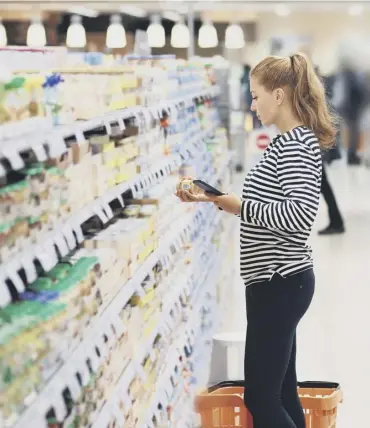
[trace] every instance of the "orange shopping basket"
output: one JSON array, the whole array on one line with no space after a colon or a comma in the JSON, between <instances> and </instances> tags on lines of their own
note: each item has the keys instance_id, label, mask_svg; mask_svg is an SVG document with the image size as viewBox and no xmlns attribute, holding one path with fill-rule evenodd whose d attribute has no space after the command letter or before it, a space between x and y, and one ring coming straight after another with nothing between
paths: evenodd
<instances>
[{"instance_id":1,"label":"orange shopping basket","mask_svg":"<svg viewBox=\"0 0 370 428\"><path fill-rule=\"evenodd\" d=\"M244 405L243 396L244 389L242 381L227 381L216 385L201 393L196 397L195 404L195 410L201 416L201 428L253 428L253 423L251 415ZM326 382L302 382L298 384L298 390L305 413L306 424L306 428L335 428L336 424L337 410L338 405L342 400L342 391L339 384Z\"/></svg>"}]
</instances>

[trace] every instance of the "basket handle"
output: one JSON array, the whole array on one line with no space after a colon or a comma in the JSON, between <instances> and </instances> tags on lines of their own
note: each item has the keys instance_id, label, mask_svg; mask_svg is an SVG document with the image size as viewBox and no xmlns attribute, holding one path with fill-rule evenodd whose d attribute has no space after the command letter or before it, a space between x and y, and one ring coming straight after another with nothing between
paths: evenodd
<instances>
[{"instance_id":1,"label":"basket handle","mask_svg":"<svg viewBox=\"0 0 370 428\"><path fill-rule=\"evenodd\" d=\"M298 387L303 388L321 388L336 389L340 389L340 387L339 383L332 382L318 381L306 381L304 382L298 382Z\"/></svg>"},{"instance_id":2,"label":"basket handle","mask_svg":"<svg viewBox=\"0 0 370 428\"><path fill-rule=\"evenodd\" d=\"M208 389L208 393L211 393L219 389L229 387L243 387L245 386L245 382L241 380L237 381L224 381L211 386Z\"/></svg>"}]
</instances>

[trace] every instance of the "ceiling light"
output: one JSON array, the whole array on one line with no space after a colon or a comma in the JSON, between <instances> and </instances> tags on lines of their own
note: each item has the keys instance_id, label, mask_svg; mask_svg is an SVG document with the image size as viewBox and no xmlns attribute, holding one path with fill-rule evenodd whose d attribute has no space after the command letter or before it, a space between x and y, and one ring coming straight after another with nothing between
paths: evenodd
<instances>
[{"instance_id":1,"label":"ceiling light","mask_svg":"<svg viewBox=\"0 0 370 428\"><path fill-rule=\"evenodd\" d=\"M122 24L121 16L117 14L113 14L110 19L110 24L107 30L106 39L106 46L111 49L117 48L121 48L125 47L127 43L125 30Z\"/></svg>"},{"instance_id":2,"label":"ceiling light","mask_svg":"<svg viewBox=\"0 0 370 428\"><path fill-rule=\"evenodd\" d=\"M244 47L245 45L245 41L244 32L242 28L239 24L230 24L227 28L225 34L225 45L227 49L240 49Z\"/></svg>"},{"instance_id":3,"label":"ceiling light","mask_svg":"<svg viewBox=\"0 0 370 428\"><path fill-rule=\"evenodd\" d=\"M27 33L27 46L34 47L34 48L41 47L45 46L47 42L46 39L46 35L45 28L40 18L37 18L33 20L28 28Z\"/></svg>"},{"instance_id":4,"label":"ceiling light","mask_svg":"<svg viewBox=\"0 0 370 428\"><path fill-rule=\"evenodd\" d=\"M359 4L356 4L349 6L348 13L352 16L358 16L362 14L364 10L364 9L363 5Z\"/></svg>"},{"instance_id":5,"label":"ceiling light","mask_svg":"<svg viewBox=\"0 0 370 428\"><path fill-rule=\"evenodd\" d=\"M164 47L166 42L165 37L165 32L164 28L161 23L161 19L159 15L153 15L151 18L151 22L147 29L148 43L150 47L155 48L160 48Z\"/></svg>"},{"instance_id":6,"label":"ceiling light","mask_svg":"<svg viewBox=\"0 0 370 428\"><path fill-rule=\"evenodd\" d=\"M287 6L283 4L280 4L276 6L275 11L278 16L280 16L284 17L290 15L291 11L288 6Z\"/></svg>"},{"instance_id":7,"label":"ceiling light","mask_svg":"<svg viewBox=\"0 0 370 428\"><path fill-rule=\"evenodd\" d=\"M67 11L72 14L84 16L90 18L95 18L99 16L99 11L82 6L71 6Z\"/></svg>"},{"instance_id":8,"label":"ceiling light","mask_svg":"<svg viewBox=\"0 0 370 428\"><path fill-rule=\"evenodd\" d=\"M0 20L0 47L3 47L7 45L7 34L6 29L1 19Z\"/></svg>"},{"instance_id":9,"label":"ceiling light","mask_svg":"<svg viewBox=\"0 0 370 428\"><path fill-rule=\"evenodd\" d=\"M74 14L71 18L71 23L67 31L66 43L68 47L73 48L82 48L86 46L86 33L82 23L82 17Z\"/></svg>"},{"instance_id":10,"label":"ceiling light","mask_svg":"<svg viewBox=\"0 0 370 428\"><path fill-rule=\"evenodd\" d=\"M218 44L218 37L216 29L213 24L209 21L205 21L202 25L199 31L198 43L201 48L213 48L217 46Z\"/></svg>"},{"instance_id":11,"label":"ceiling light","mask_svg":"<svg viewBox=\"0 0 370 428\"><path fill-rule=\"evenodd\" d=\"M184 19L181 17L180 21L173 26L171 34L171 45L176 48L188 48L190 45L190 34L189 30L187 26L184 22Z\"/></svg>"}]
</instances>

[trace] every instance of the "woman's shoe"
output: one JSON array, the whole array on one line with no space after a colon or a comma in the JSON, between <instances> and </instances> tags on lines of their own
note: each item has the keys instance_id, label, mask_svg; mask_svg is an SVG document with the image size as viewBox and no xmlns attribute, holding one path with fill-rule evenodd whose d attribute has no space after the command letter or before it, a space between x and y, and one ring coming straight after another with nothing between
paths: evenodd
<instances>
[{"instance_id":1,"label":"woman's shoe","mask_svg":"<svg viewBox=\"0 0 370 428\"><path fill-rule=\"evenodd\" d=\"M338 226L340 227L329 225L328 227L318 232L319 235L321 236L338 234L342 234L346 231L345 230L344 226Z\"/></svg>"}]
</instances>

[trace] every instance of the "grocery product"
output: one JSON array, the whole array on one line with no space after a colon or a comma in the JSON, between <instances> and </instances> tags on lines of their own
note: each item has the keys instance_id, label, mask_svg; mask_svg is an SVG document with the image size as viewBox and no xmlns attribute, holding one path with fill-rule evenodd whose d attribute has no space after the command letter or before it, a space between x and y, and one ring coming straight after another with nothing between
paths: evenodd
<instances>
[{"instance_id":1,"label":"grocery product","mask_svg":"<svg viewBox=\"0 0 370 428\"><path fill-rule=\"evenodd\" d=\"M196 94L211 89L210 70L168 57L130 57L110 68L101 66L57 67L46 73L29 70L16 71L5 79L14 101L5 101L8 122L0 136L2 145L12 141L10 124L24 126L31 117L46 121L40 129L44 133L47 119L57 128L47 133L39 148L34 121L23 133L31 132L29 153L22 148L21 158L7 164L0 188L0 258L6 280L1 284L0 349L0 425L6 427L87 427L98 428L113 427L193 426L192 398L198 379L199 363L193 350L209 350L205 343L212 333L217 302L217 283L221 277L218 259L220 234L226 230L213 204L179 204L174 194L181 176L201 177L215 185L220 181L227 185L229 178L226 132L219 127L213 102ZM193 183L183 180L180 185L190 189Z\"/></svg>"}]
</instances>

